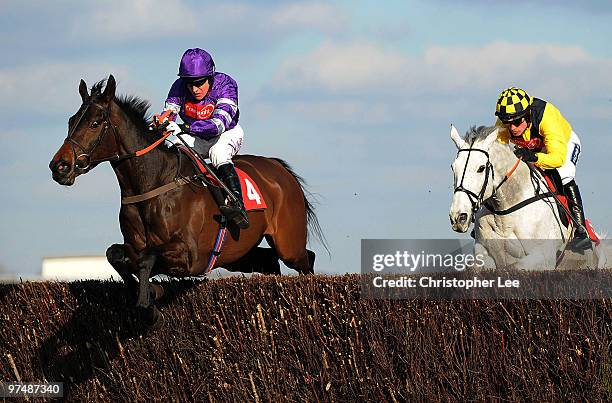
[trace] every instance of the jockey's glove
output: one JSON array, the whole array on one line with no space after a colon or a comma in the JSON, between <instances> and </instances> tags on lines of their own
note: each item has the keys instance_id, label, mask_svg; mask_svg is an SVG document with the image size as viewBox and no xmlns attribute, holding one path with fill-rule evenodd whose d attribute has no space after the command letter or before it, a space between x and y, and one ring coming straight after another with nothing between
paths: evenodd
<instances>
[{"instance_id":1,"label":"jockey's glove","mask_svg":"<svg viewBox=\"0 0 612 403\"><path fill-rule=\"evenodd\" d=\"M175 136L183 132L182 128L174 121L171 121L166 127L165 131L168 132L170 132Z\"/></svg>"},{"instance_id":2,"label":"jockey's glove","mask_svg":"<svg viewBox=\"0 0 612 403\"><path fill-rule=\"evenodd\" d=\"M180 125L173 121L166 126L166 132L172 132L166 139L166 144L169 148L173 145L184 145L178 137L180 135L183 141L193 148L196 138L184 132L188 130L186 125Z\"/></svg>"},{"instance_id":3,"label":"jockey's glove","mask_svg":"<svg viewBox=\"0 0 612 403\"><path fill-rule=\"evenodd\" d=\"M530 163L534 163L538 161L538 158L535 152L527 148L515 148L514 153L517 157L522 159L522 161Z\"/></svg>"},{"instance_id":4,"label":"jockey's glove","mask_svg":"<svg viewBox=\"0 0 612 403\"><path fill-rule=\"evenodd\" d=\"M172 110L166 110L159 114L155 114L152 119L152 121L150 124L151 127L158 127L168 122L172 117L174 113Z\"/></svg>"}]
</instances>

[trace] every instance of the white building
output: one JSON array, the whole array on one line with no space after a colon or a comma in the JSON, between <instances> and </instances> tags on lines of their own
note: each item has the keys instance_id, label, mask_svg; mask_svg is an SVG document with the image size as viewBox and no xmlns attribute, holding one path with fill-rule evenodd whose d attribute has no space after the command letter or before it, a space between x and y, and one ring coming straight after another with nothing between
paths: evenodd
<instances>
[{"instance_id":1,"label":"white building","mask_svg":"<svg viewBox=\"0 0 612 403\"><path fill-rule=\"evenodd\" d=\"M42 261L42 271L41 275L43 280L72 281L78 280L95 279L121 281L120 277L104 256L67 256L63 257L45 257Z\"/></svg>"}]
</instances>

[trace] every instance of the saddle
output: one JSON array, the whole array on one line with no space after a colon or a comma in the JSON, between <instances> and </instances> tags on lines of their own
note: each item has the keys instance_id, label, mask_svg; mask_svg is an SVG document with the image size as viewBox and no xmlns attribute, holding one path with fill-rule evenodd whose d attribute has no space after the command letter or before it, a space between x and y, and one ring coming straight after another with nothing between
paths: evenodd
<instances>
[{"instance_id":1,"label":"saddle","mask_svg":"<svg viewBox=\"0 0 612 403\"><path fill-rule=\"evenodd\" d=\"M225 196L224 187L217 179L216 172L212 173L209 171L215 169L209 165L205 166L200 159L192 150L182 146L178 146L179 151L186 156L198 171L203 182L208 187L219 206L225 204ZM244 207L246 211L255 211L267 209L267 204L256 182L245 172L239 168L235 166L236 172L240 180Z\"/></svg>"},{"instance_id":2,"label":"saddle","mask_svg":"<svg viewBox=\"0 0 612 403\"><path fill-rule=\"evenodd\" d=\"M560 175L556 169L544 170L536 168L545 179L548 189L539 189L536 195L521 202L505 210L497 210L487 203L484 203L484 206L493 213L499 215L504 215L509 214L533 202L549 197L553 196L560 202L555 202L562 225L566 228L568 228L572 219L568 213L570 211L567 198L563 193L564 187ZM588 219L585 219L585 226L590 238L596 245L600 245L600 240L599 236L596 232Z\"/></svg>"},{"instance_id":3,"label":"saddle","mask_svg":"<svg viewBox=\"0 0 612 403\"><path fill-rule=\"evenodd\" d=\"M562 223L567 229L570 224L571 218L567 213L570 209L567 197L563 192L564 188L559 172L555 169L550 169L546 170L540 170L551 192L555 194L562 206L555 202ZM591 224L590 220L585 219L585 226L590 239L597 245L601 243L599 236Z\"/></svg>"}]
</instances>

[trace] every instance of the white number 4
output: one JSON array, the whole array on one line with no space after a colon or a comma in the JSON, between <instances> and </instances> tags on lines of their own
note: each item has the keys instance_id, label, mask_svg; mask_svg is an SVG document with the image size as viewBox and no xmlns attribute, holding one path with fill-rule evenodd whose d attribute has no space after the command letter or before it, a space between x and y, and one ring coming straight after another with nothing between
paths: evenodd
<instances>
[{"instance_id":1,"label":"white number 4","mask_svg":"<svg viewBox=\"0 0 612 403\"><path fill-rule=\"evenodd\" d=\"M261 203L261 198L253 184L247 179L246 178L244 179L247 192L247 196L249 200L254 200L259 206Z\"/></svg>"}]
</instances>

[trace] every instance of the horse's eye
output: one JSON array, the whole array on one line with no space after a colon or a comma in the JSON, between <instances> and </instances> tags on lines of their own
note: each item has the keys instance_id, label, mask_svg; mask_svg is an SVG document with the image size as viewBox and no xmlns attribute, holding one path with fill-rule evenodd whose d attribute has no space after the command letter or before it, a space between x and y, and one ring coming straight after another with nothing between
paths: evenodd
<instances>
[{"instance_id":1,"label":"horse's eye","mask_svg":"<svg viewBox=\"0 0 612 403\"><path fill-rule=\"evenodd\" d=\"M482 165L478 168L477 173L481 173L484 172L485 168L486 168L485 165Z\"/></svg>"},{"instance_id":2,"label":"horse's eye","mask_svg":"<svg viewBox=\"0 0 612 403\"><path fill-rule=\"evenodd\" d=\"M91 123L90 128L94 129L98 127L99 125L100 124L96 121L95 121Z\"/></svg>"}]
</instances>

